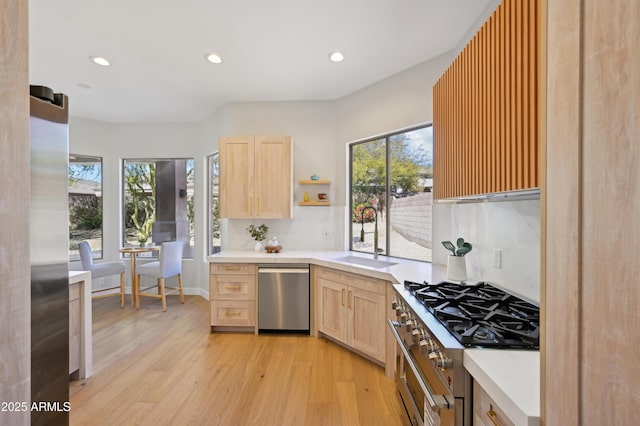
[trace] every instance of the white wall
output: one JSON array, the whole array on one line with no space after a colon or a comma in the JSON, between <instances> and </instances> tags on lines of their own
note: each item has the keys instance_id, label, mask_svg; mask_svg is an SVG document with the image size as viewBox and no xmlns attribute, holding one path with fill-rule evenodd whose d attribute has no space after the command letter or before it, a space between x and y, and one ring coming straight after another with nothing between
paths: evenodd
<instances>
[{"instance_id":1,"label":"white wall","mask_svg":"<svg viewBox=\"0 0 640 426\"><path fill-rule=\"evenodd\" d=\"M123 124L112 124L75 117L70 118L70 153L99 156L103 158L103 252L104 260L113 260L121 258L118 250L121 246L122 198L121 163L124 158L194 158L196 178L195 183L195 229L206 230L206 183L205 175L206 155L215 150L215 139L206 137L204 129L211 130L216 121L204 123ZM204 252L206 231L195 234L195 253L193 259L186 259L183 263L183 283L189 294L204 294L208 288L208 278ZM80 269L79 262L73 262L70 269ZM130 284L129 273L127 269L127 288ZM108 280L117 280L114 276ZM104 286L108 283L97 283Z\"/></svg>"},{"instance_id":2,"label":"white wall","mask_svg":"<svg viewBox=\"0 0 640 426\"><path fill-rule=\"evenodd\" d=\"M446 265L447 252L439 241L455 239L460 235L474 244L474 250L467 257L468 278L471 282L486 280L535 302L540 302L540 214L539 201L461 204L457 205L435 203L433 211L433 264ZM432 86L453 60L456 52L450 52L444 55L405 71L337 101L337 127L338 163L346 164L348 143L432 121ZM341 183L338 196L346 200L347 167L343 166L335 180ZM493 269L493 248L502 249L503 269ZM492 3L486 12L488 16L496 5Z\"/></svg>"},{"instance_id":3,"label":"white wall","mask_svg":"<svg viewBox=\"0 0 640 426\"><path fill-rule=\"evenodd\" d=\"M185 261L185 285L206 296L208 288L208 268L205 260L208 208L206 156L216 151L218 138L227 135L291 135L294 143L294 182L314 174L333 181L329 192L332 207L294 207L294 218L290 220L222 220L223 249L252 249L254 243L245 230L250 223L265 223L270 226L269 236L277 236L284 249L343 249L347 246L348 224L348 163L348 143L432 122L432 86L455 57L455 50L418 65L336 101L230 103L202 123L131 125L106 124L72 117L70 128L70 152L104 157L104 222L105 259L117 258L120 241L120 162L121 158L150 157L193 157L196 161L196 251L194 260ZM438 242L462 236L474 244L474 251L467 257L470 280L487 280L532 300L539 301L539 242L540 222L539 201L520 202L466 204L462 205L438 204L434 205L433 240L433 256L435 264L445 264L447 251ZM503 249L503 269L493 270L493 248ZM295 184L295 201L300 200L304 190Z\"/></svg>"},{"instance_id":4,"label":"white wall","mask_svg":"<svg viewBox=\"0 0 640 426\"><path fill-rule=\"evenodd\" d=\"M333 182L329 189L329 199L333 202L331 207L308 207L294 206L293 220L245 220L229 219L223 220L222 246L226 249L253 249L254 242L246 231L247 225L264 223L269 226L269 237L276 236L283 248L293 250L297 249L332 250L343 248L342 230L344 226L341 219L344 215L344 202L335 196L336 188L343 186L343 182L336 182L337 170L343 165L336 162L335 110L333 102L319 101L315 102L273 102L233 103L226 106L217 114L222 118L221 128L223 133L216 136L231 135L291 135L294 152L294 182L303 179L307 179L314 174ZM296 183L294 201L301 200L305 189Z\"/></svg>"}]
</instances>

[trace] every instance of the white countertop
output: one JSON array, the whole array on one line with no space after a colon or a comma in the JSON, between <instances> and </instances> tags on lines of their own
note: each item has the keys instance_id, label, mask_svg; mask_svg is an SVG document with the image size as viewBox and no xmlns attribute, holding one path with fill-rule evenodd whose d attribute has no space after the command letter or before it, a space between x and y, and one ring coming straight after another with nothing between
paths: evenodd
<instances>
[{"instance_id":1,"label":"white countertop","mask_svg":"<svg viewBox=\"0 0 640 426\"><path fill-rule=\"evenodd\" d=\"M89 271L69 271L69 285L71 285L82 281L86 281L87 279L91 280L91 272Z\"/></svg>"},{"instance_id":2,"label":"white countertop","mask_svg":"<svg viewBox=\"0 0 640 426\"><path fill-rule=\"evenodd\" d=\"M464 366L475 379L514 422L519 425L540 425L540 371L538 351L518 351L487 349L464 349ZM350 256L372 259L373 255L346 251L286 251L270 254L265 252L239 251L223 251L208 257L208 262L227 263L306 263L323 266L390 281L394 284L401 283L405 280L416 281L440 282L446 279L446 268L428 263L380 256L379 259L398 263L387 267L375 268L338 260L345 257Z\"/></svg>"},{"instance_id":3,"label":"white countertop","mask_svg":"<svg viewBox=\"0 0 640 426\"><path fill-rule=\"evenodd\" d=\"M383 256L379 256L379 260L394 262L398 264L386 267L376 268L338 260L349 256L372 260L374 255L347 251L301 251L295 250L291 251L283 250L279 253L271 253L239 250L235 251L223 251L207 257L208 262L227 263L306 263L323 266L390 281L395 284L408 280L421 282L425 280L430 282L443 281L446 277L446 271L444 267L432 266L432 263L414 261Z\"/></svg>"},{"instance_id":4,"label":"white countertop","mask_svg":"<svg viewBox=\"0 0 640 426\"><path fill-rule=\"evenodd\" d=\"M464 349L464 366L477 382L516 425L536 426L540 424L540 351L516 350L486 349Z\"/></svg>"}]
</instances>

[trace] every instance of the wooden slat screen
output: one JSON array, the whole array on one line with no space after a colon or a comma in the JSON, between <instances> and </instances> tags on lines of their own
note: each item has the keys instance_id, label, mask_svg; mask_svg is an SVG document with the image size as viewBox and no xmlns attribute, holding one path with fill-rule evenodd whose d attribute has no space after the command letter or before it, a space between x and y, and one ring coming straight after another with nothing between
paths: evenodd
<instances>
[{"instance_id":1,"label":"wooden slat screen","mask_svg":"<svg viewBox=\"0 0 640 426\"><path fill-rule=\"evenodd\" d=\"M433 87L434 169L434 194L436 199L441 199L539 187L538 133L538 76L540 9L537 0L504 0Z\"/></svg>"}]
</instances>

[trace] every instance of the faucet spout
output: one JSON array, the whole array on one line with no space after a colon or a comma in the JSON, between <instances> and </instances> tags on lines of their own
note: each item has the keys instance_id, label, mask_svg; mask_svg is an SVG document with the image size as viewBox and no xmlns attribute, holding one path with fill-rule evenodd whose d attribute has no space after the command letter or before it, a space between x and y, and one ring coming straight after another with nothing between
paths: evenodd
<instances>
[{"instance_id":1,"label":"faucet spout","mask_svg":"<svg viewBox=\"0 0 640 426\"><path fill-rule=\"evenodd\" d=\"M374 259L378 259L378 234L377 215L377 211L375 207L371 206L367 206L362 209L361 214L361 230L360 241L364 243L364 234L365 236L364 228L364 224L365 212L370 209L373 210L375 223L374 232Z\"/></svg>"}]
</instances>

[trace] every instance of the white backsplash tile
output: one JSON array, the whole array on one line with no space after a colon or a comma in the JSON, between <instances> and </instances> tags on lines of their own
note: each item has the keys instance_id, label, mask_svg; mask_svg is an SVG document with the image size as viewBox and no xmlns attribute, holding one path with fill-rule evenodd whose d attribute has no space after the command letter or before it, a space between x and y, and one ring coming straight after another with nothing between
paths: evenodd
<instances>
[{"instance_id":1,"label":"white backsplash tile","mask_svg":"<svg viewBox=\"0 0 640 426\"><path fill-rule=\"evenodd\" d=\"M268 239L276 236L283 250L341 250L343 246L344 210L343 206L312 207L294 206L294 220L278 219L263 219L248 220L236 219L224 220L222 247L229 250L241 250L252 249L256 244L245 229L251 224L259 224L264 223L269 226Z\"/></svg>"},{"instance_id":2,"label":"white backsplash tile","mask_svg":"<svg viewBox=\"0 0 640 426\"><path fill-rule=\"evenodd\" d=\"M467 262L468 281L489 281L511 292L538 303L540 298L540 200L523 200L519 201L490 202L462 204L438 204L436 208L440 210L437 214L434 224L434 263L445 264L447 252L439 242L443 240L454 240L460 236L473 244L473 251L466 256ZM494 269L494 249L500 249L502 253L502 269Z\"/></svg>"}]
</instances>

